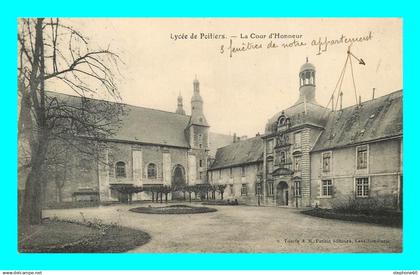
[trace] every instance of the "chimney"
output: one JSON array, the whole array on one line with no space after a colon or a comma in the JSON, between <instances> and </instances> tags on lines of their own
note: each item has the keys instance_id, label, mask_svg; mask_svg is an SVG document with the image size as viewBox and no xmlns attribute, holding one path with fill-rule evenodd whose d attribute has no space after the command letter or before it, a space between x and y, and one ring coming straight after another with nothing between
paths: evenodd
<instances>
[{"instance_id":1,"label":"chimney","mask_svg":"<svg viewBox=\"0 0 420 275\"><path fill-rule=\"evenodd\" d=\"M359 105L361 106L362 101L361 100L361 96L359 94Z\"/></svg>"},{"instance_id":2,"label":"chimney","mask_svg":"<svg viewBox=\"0 0 420 275\"><path fill-rule=\"evenodd\" d=\"M233 142L234 144L237 140L237 137L235 132L233 135Z\"/></svg>"},{"instance_id":3,"label":"chimney","mask_svg":"<svg viewBox=\"0 0 420 275\"><path fill-rule=\"evenodd\" d=\"M376 98L375 97L375 88L373 88L372 95L372 99Z\"/></svg>"}]
</instances>

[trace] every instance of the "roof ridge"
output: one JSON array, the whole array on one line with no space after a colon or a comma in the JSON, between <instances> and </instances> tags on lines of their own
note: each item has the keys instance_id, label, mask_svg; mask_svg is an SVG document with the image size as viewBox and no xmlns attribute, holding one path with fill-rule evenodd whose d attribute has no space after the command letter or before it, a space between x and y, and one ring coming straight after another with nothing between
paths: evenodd
<instances>
[{"instance_id":1,"label":"roof ridge","mask_svg":"<svg viewBox=\"0 0 420 275\"><path fill-rule=\"evenodd\" d=\"M217 150L230 146L238 144L247 142L247 141L249 142L250 141L258 138L262 140L261 136L256 136L242 140L238 140L240 141L233 142L227 145L217 148Z\"/></svg>"},{"instance_id":2,"label":"roof ridge","mask_svg":"<svg viewBox=\"0 0 420 275\"><path fill-rule=\"evenodd\" d=\"M364 101L362 102L362 106L366 103L371 103L375 101L382 100L386 97L390 97L395 94L400 93L402 97L402 89L395 91L378 97ZM341 109L342 110L336 110L333 112L338 112L346 109L353 108L358 106L358 104L354 104Z\"/></svg>"},{"instance_id":3,"label":"roof ridge","mask_svg":"<svg viewBox=\"0 0 420 275\"><path fill-rule=\"evenodd\" d=\"M103 99L99 99L90 97L85 97L92 100L106 102L115 103L131 107L146 109L156 111L168 113L173 114L180 116L191 117L190 115L186 115L164 110L152 108L153 107L147 107L135 105L123 102L114 102L107 100ZM67 96L75 98L82 98L81 96L68 94L64 93L57 92L53 91L45 91L48 93L52 93Z\"/></svg>"}]
</instances>

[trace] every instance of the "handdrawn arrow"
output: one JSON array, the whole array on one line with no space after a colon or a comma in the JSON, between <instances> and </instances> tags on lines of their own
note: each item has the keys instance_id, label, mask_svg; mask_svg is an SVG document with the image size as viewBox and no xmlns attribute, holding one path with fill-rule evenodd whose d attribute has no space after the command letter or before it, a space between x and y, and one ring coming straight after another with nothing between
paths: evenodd
<instances>
[{"instance_id":1,"label":"handdrawn arrow","mask_svg":"<svg viewBox=\"0 0 420 275\"><path fill-rule=\"evenodd\" d=\"M363 65L367 65L366 64L362 58L360 58L360 59L356 57L353 53L349 52L351 51L349 49L347 53L355 58L359 63L359 64Z\"/></svg>"}]
</instances>

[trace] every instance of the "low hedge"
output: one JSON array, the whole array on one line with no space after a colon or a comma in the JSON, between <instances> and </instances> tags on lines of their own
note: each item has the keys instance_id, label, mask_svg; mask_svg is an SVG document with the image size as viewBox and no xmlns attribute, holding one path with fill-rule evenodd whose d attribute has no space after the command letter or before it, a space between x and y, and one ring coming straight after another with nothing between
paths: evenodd
<instances>
[{"instance_id":1,"label":"low hedge","mask_svg":"<svg viewBox=\"0 0 420 275\"><path fill-rule=\"evenodd\" d=\"M342 211L338 211L331 209L314 208L307 210L301 211L302 214L323 218L330 219L335 219L348 221L368 223L401 228L402 226L402 213L394 211L382 211L379 213L363 214L365 213L346 213Z\"/></svg>"},{"instance_id":2,"label":"low hedge","mask_svg":"<svg viewBox=\"0 0 420 275\"><path fill-rule=\"evenodd\" d=\"M138 213L153 214L196 214L201 213L216 212L217 210L213 208L205 207L200 207L185 205L169 205L171 206L157 207L139 207L130 209L130 211Z\"/></svg>"}]
</instances>

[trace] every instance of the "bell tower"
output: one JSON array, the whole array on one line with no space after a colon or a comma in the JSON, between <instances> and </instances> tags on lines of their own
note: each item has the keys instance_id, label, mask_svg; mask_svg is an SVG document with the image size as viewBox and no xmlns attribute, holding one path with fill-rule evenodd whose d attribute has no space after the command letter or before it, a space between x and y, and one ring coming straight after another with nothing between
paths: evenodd
<instances>
[{"instance_id":1,"label":"bell tower","mask_svg":"<svg viewBox=\"0 0 420 275\"><path fill-rule=\"evenodd\" d=\"M305 102L312 103L316 103L315 96L315 89L316 85L315 78L315 74L316 70L314 65L308 62L308 58L306 58L306 63L301 66L299 74L299 98L296 104L298 104L307 101Z\"/></svg>"},{"instance_id":2,"label":"bell tower","mask_svg":"<svg viewBox=\"0 0 420 275\"><path fill-rule=\"evenodd\" d=\"M203 100L200 94L200 84L196 76L193 82L193 95L191 99L191 123L196 125L207 126L208 126L206 119L203 112Z\"/></svg>"},{"instance_id":3,"label":"bell tower","mask_svg":"<svg viewBox=\"0 0 420 275\"><path fill-rule=\"evenodd\" d=\"M203 100L200 94L200 84L196 76L193 82L193 95L191 99L191 116L189 124L186 131L191 149L189 153L189 168L195 170L190 178L190 183L194 184L205 183L207 182L207 168L209 145L209 126L203 112Z\"/></svg>"}]
</instances>

